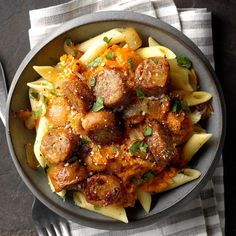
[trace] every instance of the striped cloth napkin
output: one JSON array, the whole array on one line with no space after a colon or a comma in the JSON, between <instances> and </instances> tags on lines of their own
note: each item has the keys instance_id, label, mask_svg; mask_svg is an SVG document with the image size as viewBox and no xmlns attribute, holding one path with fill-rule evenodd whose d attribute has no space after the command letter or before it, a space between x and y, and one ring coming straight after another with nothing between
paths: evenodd
<instances>
[{"instance_id":1,"label":"striped cloth napkin","mask_svg":"<svg viewBox=\"0 0 236 236\"><path fill-rule=\"evenodd\" d=\"M31 27L29 30L29 39L31 48L35 46L39 41L63 23L77 17L97 11L114 10L126 10L138 12L159 18L180 30L194 42L206 56L214 68L213 47L211 21L211 13L205 9L177 9L173 0L138 0L134 1L130 0L74 0L63 4L41 9L29 11ZM224 214L224 198L223 171L222 158L216 169L213 177L204 188L196 199L192 201L178 212L160 223L134 230L120 231L113 231L99 230L86 227L70 222L70 226L72 231L72 235L88 236L93 235L107 236L144 235L149 236L154 235L173 236L194 235L224 235L224 227L225 223Z\"/></svg>"}]
</instances>

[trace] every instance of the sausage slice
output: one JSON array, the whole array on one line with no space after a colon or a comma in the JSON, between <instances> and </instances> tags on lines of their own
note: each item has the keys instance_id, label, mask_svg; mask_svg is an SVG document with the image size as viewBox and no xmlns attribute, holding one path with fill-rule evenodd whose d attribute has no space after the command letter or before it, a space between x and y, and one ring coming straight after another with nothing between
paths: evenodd
<instances>
[{"instance_id":1,"label":"sausage slice","mask_svg":"<svg viewBox=\"0 0 236 236\"><path fill-rule=\"evenodd\" d=\"M92 104L94 99L93 93L92 92L86 84L81 81L81 80L74 77L71 77L68 79L63 80L60 84L61 89L64 95L68 98L70 105L74 107L78 112L84 113L87 111L88 111Z\"/></svg>"},{"instance_id":2,"label":"sausage slice","mask_svg":"<svg viewBox=\"0 0 236 236\"><path fill-rule=\"evenodd\" d=\"M82 125L91 140L93 140L95 143L103 145L107 145L118 142L120 141L122 134L121 129L120 129L118 120L115 114L110 111L102 110L103 111L95 112L89 112L82 120Z\"/></svg>"},{"instance_id":3,"label":"sausage slice","mask_svg":"<svg viewBox=\"0 0 236 236\"><path fill-rule=\"evenodd\" d=\"M150 126L152 129L152 135L146 138L146 142L148 145L149 149L153 156L158 166L160 167L160 172L177 154L177 150L173 142L172 138L166 131L163 126L156 121L151 121Z\"/></svg>"},{"instance_id":4,"label":"sausage slice","mask_svg":"<svg viewBox=\"0 0 236 236\"><path fill-rule=\"evenodd\" d=\"M86 168L81 165L77 162L75 162L67 166L64 165L64 163L60 163L57 165L49 167L47 173L54 187L56 192L58 192L62 191L62 190L74 185L85 179L88 175Z\"/></svg>"},{"instance_id":5,"label":"sausage slice","mask_svg":"<svg viewBox=\"0 0 236 236\"><path fill-rule=\"evenodd\" d=\"M169 64L166 58L164 57L152 57L154 58L149 58L142 61L138 66L135 72L135 74L136 86L142 90L147 96L158 96L166 92L167 92L169 83L169 71L170 69Z\"/></svg>"},{"instance_id":6,"label":"sausage slice","mask_svg":"<svg viewBox=\"0 0 236 236\"><path fill-rule=\"evenodd\" d=\"M96 84L94 89L96 97L103 97L104 99L104 105L107 107L116 108L126 104L128 100L129 95L128 94L128 89L126 86L122 73L117 70L113 69L107 70L109 69L103 69L103 70L99 72L96 76Z\"/></svg>"},{"instance_id":7,"label":"sausage slice","mask_svg":"<svg viewBox=\"0 0 236 236\"><path fill-rule=\"evenodd\" d=\"M90 203L94 205L101 206L105 206L113 204L118 203L123 195L124 191L123 192L123 187L119 178L115 176L106 174L96 174L88 179L86 184L85 193L86 200Z\"/></svg>"},{"instance_id":8,"label":"sausage slice","mask_svg":"<svg viewBox=\"0 0 236 236\"><path fill-rule=\"evenodd\" d=\"M61 162L66 161L69 157L73 150L75 142L71 133L67 129L60 127L62 128L54 128L50 130L43 136L40 148L41 152L47 159L49 163L53 164L57 164Z\"/></svg>"}]
</instances>

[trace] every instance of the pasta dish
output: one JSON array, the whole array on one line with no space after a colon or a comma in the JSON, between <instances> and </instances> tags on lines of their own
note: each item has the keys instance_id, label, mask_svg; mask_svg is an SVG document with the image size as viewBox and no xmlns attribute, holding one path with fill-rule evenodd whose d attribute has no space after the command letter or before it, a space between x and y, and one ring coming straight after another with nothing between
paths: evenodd
<instances>
[{"instance_id":1,"label":"pasta dish","mask_svg":"<svg viewBox=\"0 0 236 236\"><path fill-rule=\"evenodd\" d=\"M34 66L35 71L41 76L35 81L28 83L31 111L25 110L18 113L24 119L26 127L36 130L36 136L35 143L26 145L27 161L32 168L44 168L52 191L64 199L71 195L78 206L128 223L125 208L134 206L137 199L148 213L150 209L152 194L169 190L196 179L200 176L200 172L189 167L189 163L194 155L211 136L201 125L203 121L209 118L213 111L211 104L212 94L200 90L199 80L190 59L184 55L177 55L170 49L160 44L149 36L147 47L142 46L142 41L135 29L131 28L116 28L103 33L86 41L77 44L69 38L65 39L64 48L65 52L55 66ZM39 166L33 165L35 156Z\"/></svg>"}]
</instances>

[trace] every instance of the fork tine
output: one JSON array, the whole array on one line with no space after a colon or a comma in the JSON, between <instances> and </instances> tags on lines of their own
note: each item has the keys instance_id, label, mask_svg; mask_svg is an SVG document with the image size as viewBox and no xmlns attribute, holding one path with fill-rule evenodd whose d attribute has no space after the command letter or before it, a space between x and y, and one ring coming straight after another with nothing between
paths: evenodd
<instances>
[{"instance_id":1,"label":"fork tine","mask_svg":"<svg viewBox=\"0 0 236 236\"><path fill-rule=\"evenodd\" d=\"M52 224L51 224L46 227L45 228L49 236L58 236L56 233Z\"/></svg>"},{"instance_id":2,"label":"fork tine","mask_svg":"<svg viewBox=\"0 0 236 236\"><path fill-rule=\"evenodd\" d=\"M62 233L63 236L71 236L71 232L68 222L62 221L61 220L59 224L61 225Z\"/></svg>"},{"instance_id":3,"label":"fork tine","mask_svg":"<svg viewBox=\"0 0 236 236\"><path fill-rule=\"evenodd\" d=\"M48 234L45 228L42 228L40 225L36 224L35 225L36 229L39 236L48 236Z\"/></svg>"},{"instance_id":4,"label":"fork tine","mask_svg":"<svg viewBox=\"0 0 236 236\"><path fill-rule=\"evenodd\" d=\"M53 225L55 232L57 236L63 236L60 226L61 225L57 222L58 223L55 222L51 225Z\"/></svg>"}]
</instances>

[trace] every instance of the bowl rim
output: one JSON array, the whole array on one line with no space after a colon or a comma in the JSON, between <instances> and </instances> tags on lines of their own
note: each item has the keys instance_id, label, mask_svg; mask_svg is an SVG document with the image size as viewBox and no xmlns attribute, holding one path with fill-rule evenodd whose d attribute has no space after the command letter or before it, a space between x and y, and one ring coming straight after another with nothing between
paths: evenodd
<instances>
[{"instance_id":1,"label":"bowl rim","mask_svg":"<svg viewBox=\"0 0 236 236\"><path fill-rule=\"evenodd\" d=\"M213 172L220 158L224 143L226 131L226 107L222 89L221 88L219 81L210 63L196 45L182 33L170 25L158 19L139 13L127 11L103 11L82 16L66 22L53 33L48 36L35 46L25 57L15 74L9 91L6 110L6 134L8 146L10 151L11 157L17 170L24 182L36 198L40 200L42 203L55 212L82 225L99 229L116 230L124 230L137 228L153 224L160 221L171 214L176 211L182 206L187 203L198 194L200 190L204 187L209 179L213 174ZM185 45L189 50L193 51L202 62L209 72L215 83L217 91L219 94L219 99L222 111L222 131L221 136L216 154L204 177L198 182L196 186L189 191L188 194L173 205L168 208L157 214L147 216L143 219L135 221L131 221L127 224L121 222L117 224L111 223L102 223L94 221L92 222L84 218L79 218L75 215L67 212L59 205L46 197L32 182L27 176L20 164L14 151L13 145L11 141L10 126L10 121L9 123L11 102L12 95L20 77L25 68L34 56L47 44L58 36L68 31L78 27L93 23L107 22L108 21L121 21L142 24L151 27L157 28L172 36L174 36L176 40Z\"/></svg>"}]
</instances>

